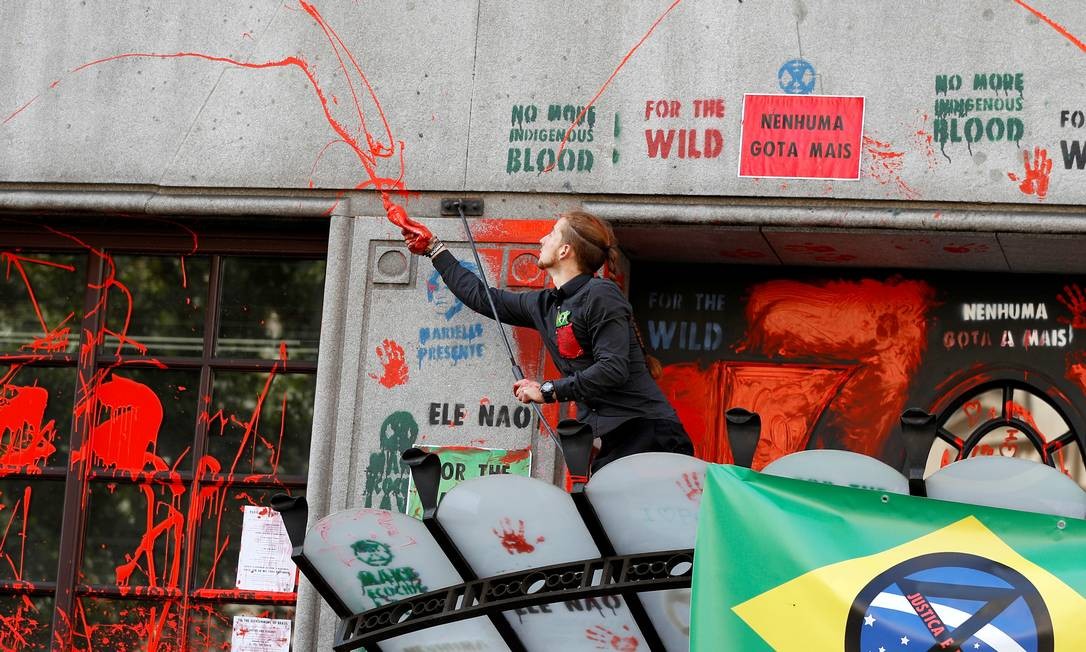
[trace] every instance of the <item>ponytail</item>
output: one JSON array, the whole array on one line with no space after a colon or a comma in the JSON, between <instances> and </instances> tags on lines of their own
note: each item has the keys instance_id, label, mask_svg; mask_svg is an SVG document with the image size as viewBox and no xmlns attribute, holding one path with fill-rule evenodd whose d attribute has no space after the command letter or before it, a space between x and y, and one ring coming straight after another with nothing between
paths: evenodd
<instances>
[{"instance_id":1,"label":"ponytail","mask_svg":"<svg viewBox=\"0 0 1086 652\"><path fill-rule=\"evenodd\" d=\"M593 274L603 266L611 278L619 278L619 253L617 239L609 223L583 211L570 211L561 214L559 219L564 219L563 241L573 249L577 261L583 272ZM631 313L631 320L636 338L644 355L646 365L651 376L655 381L662 376L662 366L658 359L648 353L636 321Z\"/></svg>"}]
</instances>

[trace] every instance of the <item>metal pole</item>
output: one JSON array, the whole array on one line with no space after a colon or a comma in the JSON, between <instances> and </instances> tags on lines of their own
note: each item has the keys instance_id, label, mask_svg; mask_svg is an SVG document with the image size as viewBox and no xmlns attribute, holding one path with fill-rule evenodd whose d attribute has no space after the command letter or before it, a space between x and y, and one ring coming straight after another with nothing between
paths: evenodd
<instances>
[{"instance_id":1,"label":"metal pole","mask_svg":"<svg viewBox=\"0 0 1086 652\"><path fill-rule=\"evenodd\" d=\"M463 203L457 200L456 207L464 228L465 232L486 291L486 295L491 308L493 317L497 324L509 356L511 367L515 380L520 380L526 377L517 363L509 340L499 316L491 292L491 287L488 282L484 268L463 209ZM560 439L544 417L537 403L532 402L531 404L539 421L547 432L564 459L565 455Z\"/></svg>"}]
</instances>

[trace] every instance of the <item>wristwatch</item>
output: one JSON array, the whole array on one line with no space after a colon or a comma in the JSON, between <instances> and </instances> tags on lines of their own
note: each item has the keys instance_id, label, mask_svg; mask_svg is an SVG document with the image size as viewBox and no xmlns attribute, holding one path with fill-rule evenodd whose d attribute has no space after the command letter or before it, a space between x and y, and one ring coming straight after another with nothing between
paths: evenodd
<instances>
[{"instance_id":1,"label":"wristwatch","mask_svg":"<svg viewBox=\"0 0 1086 652\"><path fill-rule=\"evenodd\" d=\"M442 241L435 237L434 236L429 246L423 253L426 257L431 258L447 248Z\"/></svg>"},{"instance_id":2,"label":"wristwatch","mask_svg":"<svg viewBox=\"0 0 1086 652\"><path fill-rule=\"evenodd\" d=\"M557 401L554 385L552 381L545 381L540 387L540 389L544 403L553 403Z\"/></svg>"}]
</instances>

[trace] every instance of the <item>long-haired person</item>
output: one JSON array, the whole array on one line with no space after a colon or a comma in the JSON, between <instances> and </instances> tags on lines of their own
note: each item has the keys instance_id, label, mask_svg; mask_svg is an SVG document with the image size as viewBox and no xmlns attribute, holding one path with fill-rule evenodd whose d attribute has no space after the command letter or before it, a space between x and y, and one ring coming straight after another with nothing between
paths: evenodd
<instances>
[{"instance_id":1,"label":"long-haired person","mask_svg":"<svg viewBox=\"0 0 1086 652\"><path fill-rule=\"evenodd\" d=\"M605 264L613 274L618 258L618 244L610 224L582 210L562 213L550 232L541 238L538 265L550 276L555 289L525 292L490 290L501 322L538 330L549 354L563 376L538 382L522 378L512 385L516 398L523 403L577 402L577 419L589 425L602 444L593 464L593 471L618 458L640 452L672 452L693 455L693 447L676 414L653 378L659 375L659 364L644 353L629 303L614 281L593 276ZM460 265L454 255L425 229L404 229L404 238L412 251L429 257L449 288L467 307L485 316L493 318L482 279Z\"/></svg>"}]
</instances>

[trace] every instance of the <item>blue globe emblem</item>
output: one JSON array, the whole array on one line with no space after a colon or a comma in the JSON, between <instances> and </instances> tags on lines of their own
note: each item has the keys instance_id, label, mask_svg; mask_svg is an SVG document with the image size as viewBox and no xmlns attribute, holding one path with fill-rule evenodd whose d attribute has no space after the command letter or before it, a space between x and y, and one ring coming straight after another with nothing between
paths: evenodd
<instances>
[{"instance_id":1,"label":"blue globe emblem","mask_svg":"<svg viewBox=\"0 0 1086 652\"><path fill-rule=\"evenodd\" d=\"M794 94L809 94L814 90L816 75L814 67L806 59L797 58L786 62L778 69L778 82L780 87L785 93Z\"/></svg>"},{"instance_id":2,"label":"blue globe emblem","mask_svg":"<svg viewBox=\"0 0 1086 652\"><path fill-rule=\"evenodd\" d=\"M844 649L848 652L906 652L910 650L961 650L965 652L1053 652L1052 619L1037 589L1022 574L1007 566L979 556L962 553L935 553L914 558L890 568L871 581L854 600L846 625Z\"/></svg>"}]
</instances>

